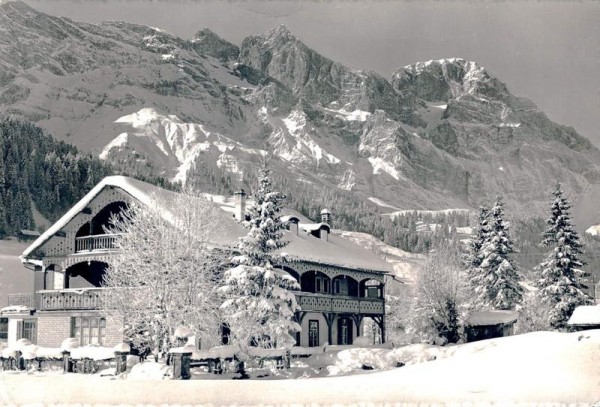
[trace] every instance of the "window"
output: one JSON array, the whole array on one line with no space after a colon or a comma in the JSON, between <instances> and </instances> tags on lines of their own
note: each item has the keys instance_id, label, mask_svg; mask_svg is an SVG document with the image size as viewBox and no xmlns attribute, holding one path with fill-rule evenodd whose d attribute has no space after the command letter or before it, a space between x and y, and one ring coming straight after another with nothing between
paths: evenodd
<instances>
[{"instance_id":1,"label":"window","mask_svg":"<svg viewBox=\"0 0 600 407\"><path fill-rule=\"evenodd\" d=\"M34 319L24 319L20 325L19 334L19 338L24 338L29 339L32 343L36 343L37 339L37 321Z\"/></svg>"},{"instance_id":2,"label":"window","mask_svg":"<svg viewBox=\"0 0 600 407\"><path fill-rule=\"evenodd\" d=\"M8 337L8 318L0 318L0 340L6 340Z\"/></svg>"},{"instance_id":3,"label":"window","mask_svg":"<svg viewBox=\"0 0 600 407\"><path fill-rule=\"evenodd\" d=\"M367 287L367 297L370 298L379 298L379 291L378 287L374 286L371 286Z\"/></svg>"},{"instance_id":4,"label":"window","mask_svg":"<svg viewBox=\"0 0 600 407\"><path fill-rule=\"evenodd\" d=\"M79 317L72 317L71 336L75 338L79 339L81 346L92 344L100 345L104 344L104 340L106 325L106 321L104 317L84 316Z\"/></svg>"},{"instance_id":5,"label":"window","mask_svg":"<svg viewBox=\"0 0 600 407\"><path fill-rule=\"evenodd\" d=\"M317 320L309 320L309 328L308 332L309 336L309 347L315 347L319 346L319 321Z\"/></svg>"},{"instance_id":6,"label":"window","mask_svg":"<svg viewBox=\"0 0 600 407\"><path fill-rule=\"evenodd\" d=\"M315 278L315 292L318 293L329 293L330 291L330 281L328 277L324 276L317 275Z\"/></svg>"},{"instance_id":7,"label":"window","mask_svg":"<svg viewBox=\"0 0 600 407\"><path fill-rule=\"evenodd\" d=\"M336 294L340 294L341 291L340 286L340 281L339 279L335 279L334 281L333 279L333 293Z\"/></svg>"}]
</instances>

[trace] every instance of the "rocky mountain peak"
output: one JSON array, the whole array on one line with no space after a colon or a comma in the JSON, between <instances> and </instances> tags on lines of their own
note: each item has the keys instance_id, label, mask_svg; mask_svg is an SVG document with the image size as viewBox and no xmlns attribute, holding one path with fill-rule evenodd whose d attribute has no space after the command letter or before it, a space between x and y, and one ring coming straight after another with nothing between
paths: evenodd
<instances>
[{"instance_id":1,"label":"rocky mountain peak","mask_svg":"<svg viewBox=\"0 0 600 407\"><path fill-rule=\"evenodd\" d=\"M205 28L189 41L150 27L121 22L90 24L45 15L18 1L0 6L0 110L27 118L59 137L125 168L184 181L193 167L207 170L197 174L224 174L236 177L268 152L291 187L310 185L344 190L361 199L376 200L405 209L434 209L475 207L483 200L502 193L516 211L539 213L546 208L548 180L562 182L577 193L600 185L600 152L572 129L553 123L530 101L511 95L505 86L474 61L458 58L421 62L398 69L391 81L375 73L349 68L316 52L282 26L245 39L239 48Z\"/></svg>"},{"instance_id":2,"label":"rocky mountain peak","mask_svg":"<svg viewBox=\"0 0 600 407\"><path fill-rule=\"evenodd\" d=\"M275 40L279 39L285 41L297 40L297 39L284 24L280 24L280 25L267 31L264 35L265 39Z\"/></svg>"},{"instance_id":3,"label":"rocky mountain peak","mask_svg":"<svg viewBox=\"0 0 600 407\"><path fill-rule=\"evenodd\" d=\"M480 94L500 98L508 93L506 86L501 82L489 75L484 67L473 61L469 61L462 58L446 58L448 59L432 60L413 64L405 66L392 75L392 83L395 89L407 91L426 101L447 101L451 99L457 99L466 95Z\"/></svg>"},{"instance_id":4,"label":"rocky mountain peak","mask_svg":"<svg viewBox=\"0 0 600 407\"><path fill-rule=\"evenodd\" d=\"M0 18L2 17L7 18L13 20L19 20L34 18L42 16L46 18L50 18L51 17L39 12L23 2L18 0L0 0Z\"/></svg>"},{"instance_id":5,"label":"rocky mountain peak","mask_svg":"<svg viewBox=\"0 0 600 407\"><path fill-rule=\"evenodd\" d=\"M212 56L223 61L236 60L239 55L239 47L225 40L209 29L205 28L197 33L191 41L195 49L202 54Z\"/></svg>"},{"instance_id":6,"label":"rocky mountain peak","mask_svg":"<svg viewBox=\"0 0 600 407\"><path fill-rule=\"evenodd\" d=\"M25 3L19 0L0 0L0 11L13 10L19 10L24 11L33 12L37 13L37 11L32 8Z\"/></svg>"}]
</instances>

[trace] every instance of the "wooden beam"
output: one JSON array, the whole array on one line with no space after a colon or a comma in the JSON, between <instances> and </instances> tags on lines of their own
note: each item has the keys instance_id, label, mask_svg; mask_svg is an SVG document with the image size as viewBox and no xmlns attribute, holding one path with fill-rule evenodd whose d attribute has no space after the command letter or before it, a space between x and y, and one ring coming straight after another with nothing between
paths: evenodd
<instances>
[{"instance_id":1,"label":"wooden beam","mask_svg":"<svg viewBox=\"0 0 600 407\"><path fill-rule=\"evenodd\" d=\"M361 330L360 332L362 322L364 317L362 314L353 314L352 317L356 325L356 330L357 334L356 337L362 336L361 335Z\"/></svg>"},{"instance_id":2,"label":"wooden beam","mask_svg":"<svg viewBox=\"0 0 600 407\"><path fill-rule=\"evenodd\" d=\"M322 314L324 317L326 321L328 328L328 341L329 345L333 345L332 336L332 326L335 319L337 315L337 313L329 313L323 312Z\"/></svg>"}]
</instances>

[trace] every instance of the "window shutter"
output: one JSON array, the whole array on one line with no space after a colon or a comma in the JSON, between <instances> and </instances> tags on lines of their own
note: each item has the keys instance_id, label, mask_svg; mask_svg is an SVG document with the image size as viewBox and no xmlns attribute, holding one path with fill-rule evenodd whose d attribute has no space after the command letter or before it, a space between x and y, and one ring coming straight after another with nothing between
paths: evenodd
<instances>
[{"instance_id":1,"label":"window shutter","mask_svg":"<svg viewBox=\"0 0 600 407\"><path fill-rule=\"evenodd\" d=\"M23 338L23 320L18 320L17 323L17 339L19 339Z\"/></svg>"}]
</instances>

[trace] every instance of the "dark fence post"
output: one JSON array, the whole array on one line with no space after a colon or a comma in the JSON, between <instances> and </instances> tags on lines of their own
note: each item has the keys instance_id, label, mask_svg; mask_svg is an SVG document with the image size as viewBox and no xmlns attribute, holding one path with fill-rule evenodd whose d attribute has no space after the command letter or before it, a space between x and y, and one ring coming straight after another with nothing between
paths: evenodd
<instances>
[{"instance_id":1,"label":"dark fence post","mask_svg":"<svg viewBox=\"0 0 600 407\"><path fill-rule=\"evenodd\" d=\"M124 373L127 369L127 358L128 352L124 352L116 351L115 352L116 370L116 374Z\"/></svg>"},{"instance_id":2,"label":"dark fence post","mask_svg":"<svg viewBox=\"0 0 600 407\"><path fill-rule=\"evenodd\" d=\"M114 348L115 359L116 365L116 374L124 373L127 369L127 357L131 352L131 346L127 343L119 343Z\"/></svg>"},{"instance_id":3,"label":"dark fence post","mask_svg":"<svg viewBox=\"0 0 600 407\"><path fill-rule=\"evenodd\" d=\"M15 362L16 360L16 366L17 370L25 370L25 361L22 355L22 352L20 351L16 351Z\"/></svg>"},{"instance_id":4,"label":"dark fence post","mask_svg":"<svg viewBox=\"0 0 600 407\"><path fill-rule=\"evenodd\" d=\"M191 378L190 369L190 364L192 352L176 352L170 354L171 358L173 373L173 379L180 380L187 380Z\"/></svg>"},{"instance_id":5,"label":"dark fence post","mask_svg":"<svg viewBox=\"0 0 600 407\"><path fill-rule=\"evenodd\" d=\"M73 363L70 357L70 352L68 351L64 351L62 352L63 358L63 373L72 373L73 371Z\"/></svg>"}]
</instances>

